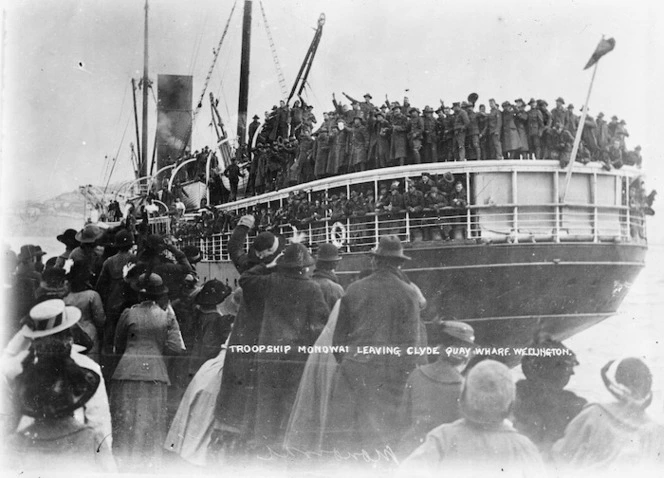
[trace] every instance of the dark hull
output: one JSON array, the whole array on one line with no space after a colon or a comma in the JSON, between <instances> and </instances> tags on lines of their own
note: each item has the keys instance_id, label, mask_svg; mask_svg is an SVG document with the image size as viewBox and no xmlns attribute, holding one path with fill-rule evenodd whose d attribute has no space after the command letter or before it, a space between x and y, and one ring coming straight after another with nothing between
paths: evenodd
<instances>
[{"instance_id":1,"label":"dark hull","mask_svg":"<svg viewBox=\"0 0 664 478\"><path fill-rule=\"evenodd\" d=\"M615 313L628 291L631 284L644 265L646 247L638 245L581 243L537 244L461 245L450 243L435 248L422 243L421 247L406 248L406 254L413 258L404 267L405 272L420 288L429 302L422 315L426 322L439 318L467 320L475 329L477 343L488 346L522 346L528 344L537 330L546 330L561 340L591 326ZM356 272L371 266L369 256L352 254L345 257L338 272L345 286L356 277Z\"/></svg>"}]
</instances>

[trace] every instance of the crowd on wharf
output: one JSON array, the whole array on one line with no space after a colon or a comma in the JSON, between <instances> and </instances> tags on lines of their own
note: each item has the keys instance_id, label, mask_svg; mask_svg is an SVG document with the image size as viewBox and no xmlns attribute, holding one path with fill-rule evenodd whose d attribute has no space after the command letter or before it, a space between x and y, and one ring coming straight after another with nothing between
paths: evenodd
<instances>
[{"instance_id":1,"label":"crowd on wharf","mask_svg":"<svg viewBox=\"0 0 664 478\"><path fill-rule=\"evenodd\" d=\"M3 435L7 440L5 463L22 470L73 468L77 473L93 471L158 472L178 466L199 470L245 464L274 466L274 460L305 469L313 457L323 466L341 466L350 460L360 469L396 469L398 473L431 475L463 469L515 472L544 477L550 469L595 470L637 465L662 466L664 428L645 413L652 400L652 374L642 358L613 359L598 372L615 401L591 404L566 387L578 363L575 353L546 333L537 334L520 364L525 378L515 382L502 354L476 342L474 329L464 321L447 320L426 329L420 315L428 300L402 269L409 259L398 236L384 235L369 253L372 265L344 289L334 272L344 257L333 244L323 243L315 250L263 229L253 215L243 215L233 227L227 248L240 277L237 289L214 278L200 285L196 267L202 252L194 246L178 247L175 240L122 225L105 229L89 223L81 231L69 230L57 237L66 250L49 260L38 245L23 245L18 255L4 250L5 325L10 329L2 351ZM244 247L249 236L254 237L248 250Z\"/></svg>"}]
</instances>

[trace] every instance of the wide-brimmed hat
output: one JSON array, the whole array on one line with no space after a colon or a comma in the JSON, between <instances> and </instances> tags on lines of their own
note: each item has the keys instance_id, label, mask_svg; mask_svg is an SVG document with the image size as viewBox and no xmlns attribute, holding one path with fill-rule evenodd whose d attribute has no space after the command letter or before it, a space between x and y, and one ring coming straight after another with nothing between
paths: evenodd
<instances>
[{"instance_id":1,"label":"wide-brimmed hat","mask_svg":"<svg viewBox=\"0 0 664 478\"><path fill-rule=\"evenodd\" d=\"M328 262L334 262L339 261L343 258L338 254L338 248L332 244L328 243L324 243L319 246L318 253L316 259L317 261Z\"/></svg>"},{"instance_id":2,"label":"wide-brimmed hat","mask_svg":"<svg viewBox=\"0 0 664 478\"><path fill-rule=\"evenodd\" d=\"M528 103L529 105L532 104L537 104L537 101L533 98L531 98Z\"/></svg>"},{"instance_id":3,"label":"wide-brimmed hat","mask_svg":"<svg viewBox=\"0 0 664 478\"><path fill-rule=\"evenodd\" d=\"M154 273L150 273L149 277L145 274L140 275L137 285L138 291L145 294L149 296L161 296L168 293L168 289L163 283L162 277Z\"/></svg>"},{"instance_id":4,"label":"wide-brimmed hat","mask_svg":"<svg viewBox=\"0 0 664 478\"><path fill-rule=\"evenodd\" d=\"M21 331L25 337L34 339L56 334L71 327L81 319L81 311L76 307L65 305L64 301L57 299L51 299L40 303L34 306L30 311L26 326Z\"/></svg>"},{"instance_id":5,"label":"wide-brimmed hat","mask_svg":"<svg viewBox=\"0 0 664 478\"><path fill-rule=\"evenodd\" d=\"M32 361L25 364L23 372L16 378L16 394L23 415L39 419L55 419L70 416L72 412L81 407L95 394L101 381L99 374L89 369L81 367L68 355L59 355L40 360L37 356L33 356Z\"/></svg>"},{"instance_id":6,"label":"wide-brimmed hat","mask_svg":"<svg viewBox=\"0 0 664 478\"><path fill-rule=\"evenodd\" d=\"M113 245L117 248L129 247L134 245L134 238L131 232L127 230L120 230L115 236L114 243Z\"/></svg>"},{"instance_id":7,"label":"wide-brimmed hat","mask_svg":"<svg viewBox=\"0 0 664 478\"><path fill-rule=\"evenodd\" d=\"M556 102L561 102L559 103L565 104L565 100L561 97L558 97L556 100Z\"/></svg>"},{"instance_id":8,"label":"wide-brimmed hat","mask_svg":"<svg viewBox=\"0 0 664 478\"><path fill-rule=\"evenodd\" d=\"M56 239L60 242L71 248L79 246L79 242L76 238L77 231L73 229L66 229L64 233L57 236Z\"/></svg>"},{"instance_id":9,"label":"wide-brimmed hat","mask_svg":"<svg viewBox=\"0 0 664 478\"><path fill-rule=\"evenodd\" d=\"M222 302L232 292L231 288L220 281L216 279L212 279L204 284L203 287L196 297L195 302L200 305L216 305Z\"/></svg>"},{"instance_id":10,"label":"wide-brimmed hat","mask_svg":"<svg viewBox=\"0 0 664 478\"><path fill-rule=\"evenodd\" d=\"M502 108L505 108L511 106L511 103L508 101L504 101L501 105Z\"/></svg>"},{"instance_id":11,"label":"wide-brimmed hat","mask_svg":"<svg viewBox=\"0 0 664 478\"><path fill-rule=\"evenodd\" d=\"M372 99L372 95L370 93L366 93L363 97L365 98L368 97L370 99Z\"/></svg>"},{"instance_id":12,"label":"wide-brimmed hat","mask_svg":"<svg viewBox=\"0 0 664 478\"><path fill-rule=\"evenodd\" d=\"M629 357L621 359L609 361L601 370L602 379L609 392L621 401L637 407L644 409L649 406L652 401L652 375L647 365L638 358Z\"/></svg>"},{"instance_id":13,"label":"wide-brimmed hat","mask_svg":"<svg viewBox=\"0 0 664 478\"><path fill-rule=\"evenodd\" d=\"M252 119L259 119L261 118L257 115L254 115Z\"/></svg>"},{"instance_id":14,"label":"wide-brimmed hat","mask_svg":"<svg viewBox=\"0 0 664 478\"><path fill-rule=\"evenodd\" d=\"M18 260L21 261L28 260L35 257L40 257L46 254L45 252L41 251L40 247L33 245L23 245L20 249L19 255L18 256Z\"/></svg>"},{"instance_id":15,"label":"wide-brimmed hat","mask_svg":"<svg viewBox=\"0 0 664 478\"><path fill-rule=\"evenodd\" d=\"M488 359L480 362L471 369L463 386L460 403L461 413L466 419L479 424L490 424L499 423L508 416L511 405L515 397L515 388L509 368L505 364Z\"/></svg>"},{"instance_id":16,"label":"wide-brimmed hat","mask_svg":"<svg viewBox=\"0 0 664 478\"><path fill-rule=\"evenodd\" d=\"M373 250L371 251L371 255L378 257L398 258L399 259L410 260L411 258L403 254L403 247L399 238L395 235L387 235L380 238L378 246Z\"/></svg>"},{"instance_id":17,"label":"wide-brimmed hat","mask_svg":"<svg viewBox=\"0 0 664 478\"><path fill-rule=\"evenodd\" d=\"M195 264L201 261L202 257L200 249L198 247L191 245L186 245L182 250L190 264Z\"/></svg>"},{"instance_id":18,"label":"wide-brimmed hat","mask_svg":"<svg viewBox=\"0 0 664 478\"><path fill-rule=\"evenodd\" d=\"M284 268L288 268L299 269L311 266L315 264L315 261L307 249L303 244L295 243L286 247L283 253L277 260L277 265Z\"/></svg>"},{"instance_id":19,"label":"wide-brimmed hat","mask_svg":"<svg viewBox=\"0 0 664 478\"><path fill-rule=\"evenodd\" d=\"M453 183L455 180L454 176L453 175L450 171L448 171L444 173L443 178L445 182L449 183Z\"/></svg>"},{"instance_id":20,"label":"wide-brimmed hat","mask_svg":"<svg viewBox=\"0 0 664 478\"><path fill-rule=\"evenodd\" d=\"M101 236L104 232L99 227L93 224L88 224L80 231L76 234L75 239L82 244L86 244L95 243Z\"/></svg>"}]
</instances>

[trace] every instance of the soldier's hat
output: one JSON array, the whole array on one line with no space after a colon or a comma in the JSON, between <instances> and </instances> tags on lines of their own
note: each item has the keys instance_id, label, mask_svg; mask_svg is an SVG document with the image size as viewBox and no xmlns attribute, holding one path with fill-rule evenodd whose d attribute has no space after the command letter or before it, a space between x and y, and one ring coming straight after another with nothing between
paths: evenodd
<instances>
[{"instance_id":1,"label":"soldier's hat","mask_svg":"<svg viewBox=\"0 0 664 478\"><path fill-rule=\"evenodd\" d=\"M399 187L399 182L397 181L393 181L390 186L390 189L393 190L398 189Z\"/></svg>"},{"instance_id":2,"label":"soldier's hat","mask_svg":"<svg viewBox=\"0 0 664 478\"><path fill-rule=\"evenodd\" d=\"M448 183L452 183L454 182L454 178L453 174L449 171L448 171L444 173L443 177L444 181Z\"/></svg>"},{"instance_id":3,"label":"soldier's hat","mask_svg":"<svg viewBox=\"0 0 664 478\"><path fill-rule=\"evenodd\" d=\"M604 113L603 112L599 112L597 116L598 118L602 118L604 117Z\"/></svg>"},{"instance_id":4,"label":"soldier's hat","mask_svg":"<svg viewBox=\"0 0 664 478\"><path fill-rule=\"evenodd\" d=\"M399 238L395 235L387 235L380 238L378 246L373 250L371 251L371 255L378 257L388 257L407 260L411 259L410 257L403 254L403 247Z\"/></svg>"},{"instance_id":5,"label":"soldier's hat","mask_svg":"<svg viewBox=\"0 0 664 478\"><path fill-rule=\"evenodd\" d=\"M353 117L353 120L358 119L361 121L363 121L363 116L358 114Z\"/></svg>"},{"instance_id":6,"label":"soldier's hat","mask_svg":"<svg viewBox=\"0 0 664 478\"><path fill-rule=\"evenodd\" d=\"M515 103L520 103L525 104L524 100L521 98L516 99L515 100L514 99Z\"/></svg>"},{"instance_id":7,"label":"soldier's hat","mask_svg":"<svg viewBox=\"0 0 664 478\"><path fill-rule=\"evenodd\" d=\"M626 124L625 120L623 119L622 118L619 122L619 124L623 124L622 125Z\"/></svg>"},{"instance_id":8,"label":"soldier's hat","mask_svg":"<svg viewBox=\"0 0 664 478\"><path fill-rule=\"evenodd\" d=\"M424 113L433 113L433 109L428 105L426 105L423 110Z\"/></svg>"},{"instance_id":9,"label":"soldier's hat","mask_svg":"<svg viewBox=\"0 0 664 478\"><path fill-rule=\"evenodd\" d=\"M378 116L379 115L383 117L384 119L385 115L382 110L377 110L374 112L374 116Z\"/></svg>"},{"instance_id":10,"label":"soldier's hat","mask_svg":"<svg viewBox=\"0 0 664 478\"><path fill-rule=\"evenodd\" d=\"M417 112L419 115L419 109L415 107L411 107L408 112L409 112L410 115L413 112Z\"/></svg>"},{"instance_id":11,"label":"soldier's hat","mask_svg":"<svg viewBox=\"0 0 664 478\"><path fill-rule=\"evenodd\" d=\"M460 107L461 105L461 103L459 102L453 102L452 106L455 107Z\"/></svg>"},{"instance_id":12,"label":"soldier's hat","mask_svg":"<svg viewBox=\"0 0 664 478\"><path fill-rule=\"evenodd\" d=\"M509 101L505 101L500 105L504 108L510 106L511 106L511 103Z\"/></svg>"},{"instance_id":13,"label":"soldier's hat","mask_svg":"<svg viewBox=\"0 0 664 478\"><path fill-rule=\"evenodd\" d=\"M563 98L562 97L558 97L556 100L556 102L561 102L559 103L565 104L565 102Z\"/></svg>"},{"instance_id":14,"label":"soldier's hat","mask_svg":"<svg viewBox=\"0 0 664 478\"><path fill-rule=\"evenodd\" d=\"M542 99L538 99L538 105L543 106L548 106L548 102L546 100Z\"/></svg>"},{"instance_id":15,"label":"soldier's hat","mask_svg":"<svg viewBox=\"0 0 664 478\"><path fill-rule=\"evenodd\" d=\"M257 115L255 115L254 114L253 119L259 119L261 118Z\"/></svg>"},{"instance_id":16,"label":"soldier's hat","mask_svg":"<svg viewBox=\"0 0 664 478\"><path fill-rule=\"evenodd\" d=\"M574 109L574 105L570 103L567 108L569 110Z\"/></svg>"},{"instance_id":17,"label":"soldier's hat","mask_svg":"<svg viewBox=\"0 0 664 478\"><path fill-rule=\"evenodd\" d=\"M464 108L468 108L472 106L472 104L467 102L468 101L464 101L462 102L461 103L461 107Z\"/></svg>"},{"instance_id":18,"label":"soldier's hat","mask_svg":"<svg viewBox=\"0 0 664 478\"><path fill-rule=\"evenodd\" d=\"M614 116L611 117L611 120L613 120L617 121L618 119L618 117L614 115Z\"/></svg>"},{"instance_id":19,"label":"soldier's hat","mask_svg":"<svg viewBox=\"0 0 664 478\"><path fill-rule=\"evenodd\" d=\"M339 254L337 247L329 243L325 243L320 245L316 259L319 262L336 262L341 260L342 258Z\"/></svg>"},{"instance_id":20,"label":"soldier's hat","mask_svg":"<svg viewBox=\"0 0 664 478\"><path fill-rule=\"evenodd\" d=\"M536 100L533 98L531 98L528 103L529 105L532 104L537 104Z\"/></svg>"},{"instance_id":21,"label":"soldier's hat","mask_svg":"<svg viewBox=\"0 0 664 478\"><path fill-rule=\"evenodd\" d=\"M372 99L372 95L369 93L367 93L362 97L366 98L369 97L367 98Z\"/></svg>"},{"instance_id":22,"label":"soldier's hat","mask_svg":"<svg viewBox=\"0 0 664 478\"><path fill-rule=\"evenodd\" d=\"M435 113L439 114L444 112L445 109L442 105L436 109L435 112Z\"/></svg>"},{"instance_id":23,"label":"soldier's hat","mask_svg":"<svg viewBox=\"0 0 664 478\"><path fill-rule=\"evenodd\" d=\"M57 240L62 243L69 247L75 248L80 244L75 238L77 231L73 229L67 229L64 233L57 236Z\"/></svg>"},{"instance_id":24,"label":"soldier's hat","mask_svg":"<svg viewBox=\"0 0 664 478\"><path fill-rule=\"evenodd\" d=\"M381 110L388 109L387 105L386 104L382 104L380 107Z\"/></svg>"}]
</instances>

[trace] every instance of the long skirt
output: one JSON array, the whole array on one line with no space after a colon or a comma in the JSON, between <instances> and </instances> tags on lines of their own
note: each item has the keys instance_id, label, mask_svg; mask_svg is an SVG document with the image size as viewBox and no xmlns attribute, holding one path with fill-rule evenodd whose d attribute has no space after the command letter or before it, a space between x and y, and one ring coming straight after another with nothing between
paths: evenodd
<instances>
[{"instance_id":1,"label":"long skirt","mask_svg":"<svg viewBox=\"0 0 664 478\"><path fill-rule=\"evenodd\" d=\"M166 436L167 418L167 384L162 382L135 381L125 380L113 380L111 386L110 406L112 419L113 441L113 451L120 471L157 471L160 467L164 441Z\"/></svg>"}]
</instances>

